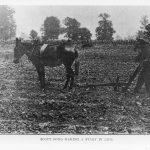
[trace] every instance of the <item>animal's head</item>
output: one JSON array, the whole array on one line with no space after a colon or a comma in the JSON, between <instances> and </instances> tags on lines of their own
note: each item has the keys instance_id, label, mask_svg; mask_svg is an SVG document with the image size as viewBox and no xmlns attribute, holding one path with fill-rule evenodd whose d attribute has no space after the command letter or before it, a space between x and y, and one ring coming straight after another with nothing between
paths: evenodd
<instances>
[{"instance_id":1,"label":"animal's head","mask_svg":"<svg viewBox=\"0 0 150 150\"><path fill-rule=\"evenodd\" d=\"M21 45L21 39L16 38L16 44L14 50L14 58L13 62L16 64L19 63L19 60L23 55L21 48L22 48Z\"/></svg>"}]
</instances>

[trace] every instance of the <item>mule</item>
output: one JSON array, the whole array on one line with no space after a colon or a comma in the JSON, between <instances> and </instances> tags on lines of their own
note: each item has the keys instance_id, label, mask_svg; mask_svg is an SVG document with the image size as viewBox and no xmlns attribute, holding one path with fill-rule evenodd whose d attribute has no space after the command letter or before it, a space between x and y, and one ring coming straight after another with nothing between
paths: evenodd
<instances>
[{"instance_id":1,"label":"mule","mask_svg":"<svg viewBox=\"0 0 150 150\"><path fill-rule=\"evenodd\" d=\"M41 46L40 44L34 43L36 44L26 43L22 43L17 37L16 40L16 44L14 50L14 58L13 62L16 64L19 63L20 58L25 54L35 67L37 71L38 75L40 81L41 89L45 90L45 66L54 67L55 67L59 66L63 64L65 66L66 70L66 81L64 87L65 90L68 86L69 81L70 83L69 89L72 89L74 82L74 78L75 74L77 77L79 73L79 65L78 50L77 50L75 45L72 45L68 43L64 43L57 45L45 45ZM75 72L73 71L72 66L73 62L75 62Z\"/></svg>"}]
</instances>

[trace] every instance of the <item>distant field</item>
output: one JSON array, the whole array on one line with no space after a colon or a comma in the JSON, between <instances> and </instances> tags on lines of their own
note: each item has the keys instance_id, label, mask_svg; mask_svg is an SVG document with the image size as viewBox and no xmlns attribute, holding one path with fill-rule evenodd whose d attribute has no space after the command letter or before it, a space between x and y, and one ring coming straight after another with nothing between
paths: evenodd
<instances>
[{"instance_id":1,"label":"distant field","mask_svg":"<svg viewBox=\"0 0 150 150\"><path fill-rule=\"evenodd\" d=\"M13 57L13 45L10 46L0 47L0 124L0 133L3 134L56 134L60 133L61 134L150 134L150 101L145 91L145 87L143 87L139 94L132 95L132 92L136 83L136 79L126 94L121 93L120 91L114 92L112 87L80 87L83 85L89 84L108 83L110 82L109 78L115 79L118 74L122 82L127 82L131 73L132 73L138 64L134 62L135 54L132 46L118 46L114 47L110 46L105 47L101 46L83 49L79 50L80 66L80 72L79 79L75 81L77 85L73 90L64 91L62 90L65 80L65 74L63 66L54 69L46 68L46 94L43 94L40 89L40 85L36 71L32 64L28 61L26 57L23 57L19 65L15 65L12 63Z\"/></svg>"}]
</instances>

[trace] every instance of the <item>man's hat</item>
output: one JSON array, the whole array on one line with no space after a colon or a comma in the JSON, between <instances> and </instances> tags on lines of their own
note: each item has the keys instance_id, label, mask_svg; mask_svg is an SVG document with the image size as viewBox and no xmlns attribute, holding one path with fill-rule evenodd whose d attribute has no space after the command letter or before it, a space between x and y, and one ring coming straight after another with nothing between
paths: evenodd
<instances>
[{"instance_id":1,"label":"man's hat","mask_svg":"<svg viewBox=\"0 0 150 150\"><path fill-rule=\"evenodd\" d=\"M136 40L142 44L145 44L150 43L150 42L147 38L143 37L144 38L139 38Z\"/></svg>"}]
</instances>

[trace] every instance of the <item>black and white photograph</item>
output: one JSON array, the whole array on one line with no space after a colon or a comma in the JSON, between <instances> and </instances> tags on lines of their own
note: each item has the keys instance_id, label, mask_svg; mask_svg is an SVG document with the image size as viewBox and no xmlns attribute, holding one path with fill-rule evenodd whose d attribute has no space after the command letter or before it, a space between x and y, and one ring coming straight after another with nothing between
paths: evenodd
<instances>
[{"instance_id":1,"label":"black and white photograph","mask_svg":"<svg viewBox=\"0 0 150 150\"><path fill-rule=\"evenodd\" d=\"M32 5L0 4L0 134L1 138L12 138L11 136L27 138L28 141L32 136L39 138L36 142L49 143L74 142L93 143L113 143L115 137L118 139L127 136L128 140L134 137L145 136L150 136L150 5L102 5L98 4L90 5L83 4L73 5L51 5L50 3L37 5L36 2ZM143 147L147 150L150 147ZM146 137L145 143L148 144Z\"/></svg>"}]
</instances>

